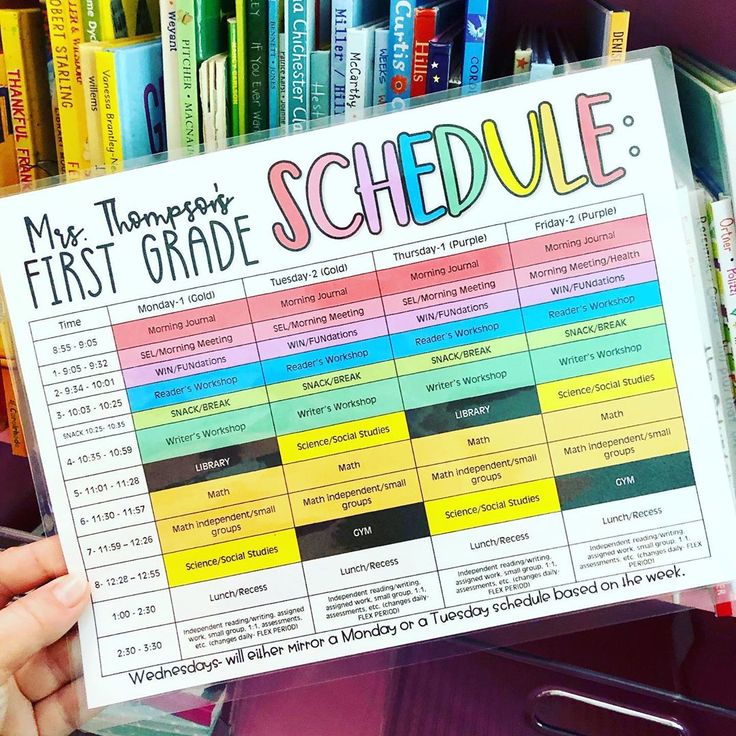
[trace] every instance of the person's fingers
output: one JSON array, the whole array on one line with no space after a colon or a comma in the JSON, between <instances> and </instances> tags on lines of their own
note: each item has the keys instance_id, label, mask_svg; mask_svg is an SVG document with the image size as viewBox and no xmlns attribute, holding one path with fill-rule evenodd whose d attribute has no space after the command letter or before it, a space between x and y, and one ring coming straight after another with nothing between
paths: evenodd
<instances>
[{"instance_id":1,"label":"person's fingers","mask_svg":"<svg viewBox=\"0 0 736 736\"><path fill-rule=\"evenodd\" d=\"M15 680L20 690L29 701L35 702L47 697L78 677L82 674L81 652L78 639L78 635L74 632L64 637L36 654L15 673Z\"/></svg>"},{"instance_id":2,"label":"person's fingers","mask_svg":"<svg viewBox=\"0 0 736 736\"><path fill-rule=\"evenodd\" d=\"M86 703L83 692L83 682L81 678L68 684L63 688L52 695L42 700L35 705L35 718L38 730L38 736L67 736L89 718L93 714L86 707Z\"/></svg>"},{"instance_id":3,"label":"person's fingers","mask_svg":"<svg viewBox=\"0 0 736 736\"><path fill-rule=\"evenodd\" d=\"M45 585L11 604L0 612L0 683L4 682L19 669L35 654L63 636L78 619L89 599L89 586L82 577L75 575L67 575Z\"/></svg>"},{"instance_id":4,"label":"person's fingers","mask_svg":"<svg viewBox=\"0 0 736 736\"><path fill-rule=\"evenodd\" d=\"M5 736L37 736L37 731L33 706L19 691L15 682L11 678L3 687L7 695L7 710L4 718L0 719L0 735Z\"/></svg>"},{"instance_id":5,"label":"person's fingers","mask_svg":"<svg viewBox=\"0 0 736 736\"><path fill-rule=\"evenodd\" d=\"M4 607L17 595L24 593L48 581L65 574L67 570L59 542L57 537L51 537L30 544L11 548L0 552L0 608Z\"/></svg>"}]
</instances>

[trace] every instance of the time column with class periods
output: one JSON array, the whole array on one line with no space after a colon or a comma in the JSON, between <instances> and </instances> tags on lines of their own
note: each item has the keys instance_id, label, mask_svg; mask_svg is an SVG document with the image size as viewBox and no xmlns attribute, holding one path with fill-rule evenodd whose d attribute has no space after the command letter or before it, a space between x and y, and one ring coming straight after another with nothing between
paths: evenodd
<instances>
[{"instance_id":1,"label":"time column with class periods","mask_svg":"<svg viewBox=\"0 0 736 736\"><path fill-rule=\"evenodd\" d=\"M101 673L109 675L138 667L176 660L181 656L163 560L108 311L104 308L78 312L72 315L39 320L30 325L61 470L85 568L91 584L94 618L100 645Z\"/></svg>"}]
</instances>

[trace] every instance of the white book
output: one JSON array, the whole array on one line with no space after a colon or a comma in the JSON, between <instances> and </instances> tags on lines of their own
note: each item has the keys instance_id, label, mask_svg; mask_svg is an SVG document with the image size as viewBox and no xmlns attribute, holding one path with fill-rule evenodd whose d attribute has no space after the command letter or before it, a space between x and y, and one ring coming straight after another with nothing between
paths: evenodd
<instances>
[{"instance_id":1,"label":"white book","mask_svg":"<svg viewBox=\"0 0 736 736\"><path fill-rule=\"evenodd\" d=\"M176 0L160 0L160 14L163 78L167 146L170 153L183 148L181 133L182 129L179 99L179 77L177 51L176 22Z\"/></svg>"},{"instance_id":2,"label":"white book","mask_svg":"<svg viewBox=\"0 0 736 736\"><path fill-rule=\"evenodd\" d=\"M347 33L346 56L346 74L345 113L346 119L357 119L361 116L364 109L373 105L373 78L375 31L384 22L375 22L348 29Z\"/></svg>"}]
</instances>

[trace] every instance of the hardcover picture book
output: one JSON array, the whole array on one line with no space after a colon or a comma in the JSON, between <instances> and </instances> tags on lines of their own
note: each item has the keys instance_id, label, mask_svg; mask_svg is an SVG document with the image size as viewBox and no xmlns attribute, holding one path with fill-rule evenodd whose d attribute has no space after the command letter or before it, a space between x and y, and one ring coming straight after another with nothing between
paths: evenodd
<instances>
[{"instance_id":1,"label":"hardcover picture book","mask_svg":"<svg viewBox=\"0 0 736 736\"><path fill-rule=\"evenodd\" d=\"M662 49L627 55L626 62L584 66L536 83L517 76L480 92L302 133L0 199L6 249L0 271L15 346L24 425L33 428L28 447L42 499L50 501L68 566L90 580L91 603L79 626L87 699L94 707L214 682L736 579L734 474L728 440L734 429L729 378L709 364L723 348L719 315L706 281L709 262L677 107L671 57ZM119 100L163 97L160 68L143 76L124 72L126 60L154 44L111 51ZM209 95L206 130L223 126L224 57L201 72ZM160 146L165 113L150 102L140 107L154 122L140 148Z\"/></svg>"}]
</instances>

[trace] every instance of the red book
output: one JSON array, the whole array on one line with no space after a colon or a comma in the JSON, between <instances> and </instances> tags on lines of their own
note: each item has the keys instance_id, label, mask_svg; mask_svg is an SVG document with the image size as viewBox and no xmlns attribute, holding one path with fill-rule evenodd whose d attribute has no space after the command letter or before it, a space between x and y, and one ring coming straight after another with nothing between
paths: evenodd
<instances>
[{"instance_id":1,"label":"red book","mask_svg":"<svg viewBox=\"0 0 736 736\"><path fill-rule=\"evenodd\" d=\"M426 94L427 80L427 72L430 41L437 35L438 6L431 7L420 7L415 9L414 30L414 42L412 58L412 74L410 92L412 98Z\"/></svg>"}]
</instances>

